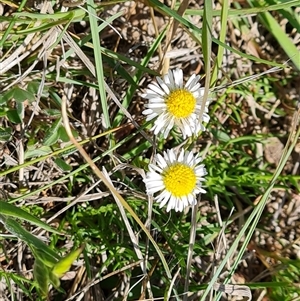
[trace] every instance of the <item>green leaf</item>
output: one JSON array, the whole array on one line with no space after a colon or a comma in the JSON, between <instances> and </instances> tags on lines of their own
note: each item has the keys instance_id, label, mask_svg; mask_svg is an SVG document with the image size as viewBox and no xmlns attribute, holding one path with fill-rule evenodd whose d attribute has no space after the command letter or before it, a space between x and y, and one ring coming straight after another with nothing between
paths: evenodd
<instances>
[{"instance_id":1,"label":"green leaf","mask_svg":"<svg viewBox=\"0 0 300 301\"><path fill-rule=\"evenodd\" d=\"M36 100L35 99L35 95L32 93L22 89L18 87L15 87L13 90L13 98L14 98L16 102L23 102L27 100L32 101Z\"/></svg>"},{"instance_id":2,"label":"green leaf","mask_svg":"<svg viewBox=\"0 0 300 301\"><path fill-rule=\"evenodd\" d=\"M28 83L27 87L27 91L32 94L35 95L33 94L37 94L39 89L40 83L36 81L31 81L33 82Z\"/></svg>"},{"instance_id":3,"label":"green leaf","mask_svg":"<svg viewBox=\"0 0 300 301\"><path fill-rule=\"evenodd\" d=\"M49 271L49 277L51 282L56 289L58 289L60 286L60 281L58 277L51 272L53 271Z\"/></svg>"},{"instance_id":4,"label":"green leaf","mask_svg":"<svg viewBox=\"0 0 300 301\"><path fill-rule=\"evenodd\" d=\"M70 140L70 139L64 127L62 125L59 129L59 138L64 142L69 142ZM71 132L74 134L74 131ZM77 137L77 132L76 135Z\"/></svg>"},{"instance_id":5,"label":"green leaf","mask_svg":"<svg viewBox=\"0 0 300 301\"><path fill-rule=\"evenodd\" d=\"M4 128L0 127L0 141L5 142L6 142L11 138L12 134L12 128Z\"/></svg>"},{"instance_id":6,"label":"green leaf","mask_svg":"<svg viewBox=\"0 0 300 301\"><path fill-rule=\"evenodd\" d=\"M28 82L27 88L27 92L32 94L33 95L37 95L39 92L40 87L41 83L37 81L33 81L29 83ZM41 96L44 97L48 97L49 95L49 91L48 93L49 87L50 86L45 86L47 85L43 86L43 91L41 92Z\"/></svg>"},{"instance_id":7,"label":"green leaf","mask_svg":"<svg viewBox=\"0 0 300 301\"><path fill-rule=\"evenodd\" d=\"M24 102L25 100L34 101L35 99L35 97L34 93L27 91L18 87L15 87L13 88L2 95L0 97L0 105L8 102L13 99L17 102Z\"/></svg>"},{"instance_id":8,"label":"green leaf","mask_svg":"<svg viewBox=\"0 0 300 301\"><path fill-rule=\"evenodd\" d=\"M52 269L55 264L60 260L60 256L58 256L55 252L42 242L40 240L40 243L35 242L35 244L30 244L30 247L35 257L40 259L44 264L46 266Z\"/></svg>"},{"instance_id":9,"label":"green leaf","mask_svg":"<svg viewBox=\"0 0 300 301\"><path fill-rule=\"evenodd\" d=\"M7 115L7 112L9 109L5 107L5 108L0 107L0 117L3 117Z\"/></svg>"},{"instance_id":10,"label":"green leaf","mask_svg":"<svg viewBox=\"0 0 300 301\"><path fill-rule=\"evenodd\" d=\"M46 297L48 295L49 275L49 268L47 268L39 258L35 258L35 260L33 270L34 279L35 279L38 285L39 290L43 296L44 297Z\"/></svg>"},{"instance_id":11,"label":"green leaf","mask_svg":"<svg viewBox=\"0 0 300 301\"><path fill-rule=\"evenodd\" d=\"M56 252L51 249L38 238L26 230L15 220L11 218L4 218L0 214L0 218L6 229L11 233L27 244L31 249L35 257L39 257L39 259L43 261L44 264L52 268L55 264L60 258Z\"/></svg>"},{"instance_id":12,"label":"green leaf","mask_svg":"<svg viewBox=\"0 0 300 301\"><path fill-rule=\"evenodd\" d=\"M58 118L47 131L43 142L43 145L48 146L50 146L57 142L57 141L59 138L59 129L61 125L61 118Z\"/></svg>"},{"instance_id":13,"label":"green leaf","mask_svg":"<svg viewBox=\"0 0 300 301\"><path fill-rule=\"evenodd\" d=\"M30 146L26 152L25 153L25 159L33 158L47 155L51 153L52 151L50 147L48 146L43 146L39 148L36 148L36 146Z\"/></svg>"},{"instance_id":14,"label":"green leaf","mask_svg":"<svg viewBox=\"0 0 300 301\"><path fill-rule=\"evenodd\" d=\"M23 103L21 102L16 102L16 109L20 119L23 120L24 113L24 109L25 107Z\"/></svg>"},{"instance_id":15,"label":"green leaf","mask_svg":"<svg viewBox=\"0 0 300 301\"><path fill-rule=\"evenodd\" d=\"M60 117L61 115L61 111L57 109L45 109L44 112L48 115L52 117Z\"/></svg>"},{"instance_id":16,"label":"green leaf","mask_svg":"<svg viewBox=\"0 0 300 301\"><path fill-rule=\"evenodd\" d=\"M67 171L71 171L72 169L73 168L62 159L61 158L57 158L56 160L55 158L55 162L59 168L66 172Z\"/></svg>"},{"instance_id":17,"label":"green leaf","mask_svg":"<svg viewBox=\"0 0 300 301\"><path fill-rule=\"evenodd\" d=\"M219 141L221 141L226 143L230 141L231 139L229 135L225 132L221 130L217 130L211 129L211 131L214 137Z\"/></svg>"},{"instance_id":18,"label":"green leaf","mask_svg":"<svg viewBox=\"0 0 300 301\"><path fill-rule=\"evenodd\" d=\"M79 249L71 251L69 254L60 260L59 261L59 262L55 264L52 270L52 273L59 278L63 276L70 268L72 264L82 252L85 246L86 245L82 245Z\"/></svg>"},{"instance_id":19,"label":"green leaf","mask_svg":"<svg viewBox=\"0 0 300 301\"><path fill-rule=\"evenodd\" d=\"M6 103L13 98L14 90L15 89L12 89L10 90L5 93L1 95L0 96L0 105L4 104L5 103Z\"/></svg>"},{"instance_id":20,"label":"green leaf","mask_svg":"<svg viewBox=\"0 0 300 301\"><path fill-rule=\"evenodd\" d=\"M18 124L22 123L22 121L16 109L12 109L12 110L7 111L7 117L9 120L10 121L14 123Z\"/></svg>"},{"instance_id":21,"label":"green leaf","mask_svg":"<svg viewBox=\"0 0 300 301\"><path fill-rule=\"evenodd\" d=\"M18 218L24 220L44 229L50 232L56 233L57 234L61 234L60 232L47 225L47 224L43 222L39 219L29 213L18 207L7 202L1 201L0 202L0 214L7 216Z\"/></svg>"}]
</instances>

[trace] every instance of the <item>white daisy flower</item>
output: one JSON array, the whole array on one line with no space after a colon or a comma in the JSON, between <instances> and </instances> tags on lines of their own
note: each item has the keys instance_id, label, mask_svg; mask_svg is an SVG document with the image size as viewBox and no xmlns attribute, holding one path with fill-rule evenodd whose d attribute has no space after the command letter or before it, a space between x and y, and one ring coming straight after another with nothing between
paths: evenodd
<instances>
[{"instance_id":1,"label":"white daisy flower","mask_svg":"<svg viewBox=\"0 0 300 301\"><path fill-rule=\"evenodd\" d=\"M183 73L181 69L175 69L173 72L169 70L168 74L163 77L163 79L156 77L158 83L151 83L146 90L146 93L141 96L149 100L149 103L145 105L146 109L142 113L147 116L146 120L148 121L158 117L155 121L152 129L155 135L162 132L165 138L167 137L171 129L176 125L181 131L184 138L197 134L200 130L204 131L205 129L203 122L208 122L210 118L208 114L208 103L206 103L203 115L201 117L200 114L201 108L203 101L204 88L200 88L200 83L198 83L200 76L192 75L183 87Z\"/></svg>"},{"instance_id":2,"label":"white daisy flower","mask_svg":"<svg viewBox=\"0 0 300 301\"><path fill-rule=\"evenodd\" d=\"M152 195L158 193L154 198L156 202L160 203L160 208L161 208L168 203L167 208L167 213L173 208L176 212L181 211L188 206L196 205L196 194L207 192L202 187L202 183L200 183L206 179L202 178L207 174L206 170L203 164L199 164L203 159L197 155L194 156L192 152L182 150L178 155L171 149L164 152L163 156L159 154L155 157L156 164L149 164L149 170L144 181L146 185L146 191L148 195Z\"/></svg>"}]
</instances>

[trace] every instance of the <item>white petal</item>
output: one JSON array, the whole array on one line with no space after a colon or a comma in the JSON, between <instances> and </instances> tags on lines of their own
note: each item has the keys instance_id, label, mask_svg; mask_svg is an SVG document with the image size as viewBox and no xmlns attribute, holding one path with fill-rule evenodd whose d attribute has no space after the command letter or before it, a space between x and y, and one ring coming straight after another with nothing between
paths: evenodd
<instances>
[{"instance_id":1,"label":"white petal","mask_svg":"<svg viewBox=\"0 0 300 301\"><path fill-rule=\"evenodd\" d=\"M172 196L171 195L168 206L167 207L167 212L170 211L170 210L175 208L176 204L176 197Z\"/></svg>"},{"instance_id":2,"label":"white petal","mask_svg":"<svg viewBox=\"0 0 300 301\"><path fill-rule=\"evenodd\" d=\"M148 108L153 109L162 109L166 107L166 104L160 103L149 103L148 106Z\"/></svg>"},{"instance_id":3,"label":"white petal","mask_svg":"<svg viewBox=\"0 0 300 301\"><path fill-rule=\"evenodd\" d=\"M186 88L189 88L193 86L192 83L196 82L195 81L196 76L194 73L189 79L185 85ZM198 83L198 80L197 81Z\"/></svg>"},{"instance_id":4,"label":"white petal","mask_svg":"<svg viewBox=\"0 0 300 301\"><path fill-rule=\"evenodd\" d=\"M148 86L150 90L146 90L146 93L149 94L153 94L153 92L154 92L161 96L165 95L164 91L156 84L154 83L150 83L152 84L148 84L150 85Z\"/></svg>"},{"instance_id":5,"label":"white petal","mask_svg":"<svg viewBox=\"0 0 300 301\"><path fill-rule=\"evenodd\" d=\"M188 197L188 199L189 205L193 206L197 204L197 203L196 199L194 195L190 194Z\"/></svg>"},{"instance_id":6,"label":"white petal","mask_svg":"<svg viewBox=\"0 0 300 301\"><path fill-rule=\"evenodd\" d=\"M158 84L160 85L163 90L164 90L165 94L166 95L170 94L170 90L168 86L169 85L166 85L162 79L158 77L157 78Z\"/></svg>"},{"instance_id":7,"label":"white petal","mask_svg":"<svg viewBox=\"0 0 300 301\"><path fill-rule=\"evenodd\" d=\"M177 69L179 68L175 69L173 72L174 76L174 79L176 87L182 88L183 86L183 74L182 69Z\"/></svg>"}]
</instances>

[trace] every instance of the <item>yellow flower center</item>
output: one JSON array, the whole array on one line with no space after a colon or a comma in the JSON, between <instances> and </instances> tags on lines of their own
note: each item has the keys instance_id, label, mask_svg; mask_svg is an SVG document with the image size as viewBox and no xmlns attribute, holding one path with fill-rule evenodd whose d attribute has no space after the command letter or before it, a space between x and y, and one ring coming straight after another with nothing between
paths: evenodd
<instances>
[{"instance_id":1,"label":"yellow flower center","mask_svg":"<svg viewBox=\"0 0 300 301\"><path fill-rule=\"evenodd\" d=\"M192 93L186 90L182 89L178 89L171 92L166 99L166 103L168 111L175 117L178 118L183 118L187 117L194 111L196 104L196 99Z\"/></svg>"},{"instance_id":2,"label":"yellow flower center","mask_svg":"<svg viewBox=\"0 0 300 301\"><path fill-rule=\"evenodd\" d=\"M196 176L194 171L195 170L190 167L180 163L177 163L170 167L166 170L163 176L163 181L166 188L173 196L180 197L185 196L191 193L194 189L196 185Z\"/></svg>"}]
</instances>

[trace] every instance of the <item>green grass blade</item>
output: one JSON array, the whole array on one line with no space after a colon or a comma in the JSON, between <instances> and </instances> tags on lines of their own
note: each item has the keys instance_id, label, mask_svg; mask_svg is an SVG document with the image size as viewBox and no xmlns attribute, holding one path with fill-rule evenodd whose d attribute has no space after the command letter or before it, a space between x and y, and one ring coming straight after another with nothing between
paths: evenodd
<instances>
[{"instance_id":1,"label":"green grass blade","mask_svg":"<svg viewBox=\"0 0 300 301\"><path fill-rule=\"evenodd\" d=\"M80 21L84 18L85 14L85 12L81 9L74 9L74 10L66 12L57 12L53 14L29 13L31 12L19 12L12 14L17 17L24 18L24 17L29 18L33 20L40 20L49 22L53 22L53 20L59 20L64 22L67 23L71 20L74 21ZM24 22L23 21L25 20L21 19L16 19L16 21Z\"/></svg>"},{"instance_id":2,"label":"green grass blade","mask_svg":"<svg viewBox=\"0 0 300 301\"><path fill-rule=\"evenodd\" d=\"M157 0L151 0L151 2L155 8L165 15L171 16L183 25L185 26L193 32L193 35L197 36L202 35L202 30L187 20L180 16L174 11L169 8ZM229 51L237 54L242 57L250 60L253 61L276 67L281 67L283 69L284 65L258 58L254 56L250 55L249 55L229 46L226 44L213 37L212 36L212 41L220 46L221 46Z\"/></svg>"},{"instance_id":3,"label":"green grass blade","mask_svg":"<svg viewBox=\"0 0 300 301\"><path fill-rule=\"evenodd\" d=\"M0 214L7 216L18 218L26 221L44 229L50 232L58 234L62 234L60 232L54 229L34 216L20 208L16 207L16 206L4 201L0 201Z\"/></svg>"},{"instance_id":4,"label":"green grass blade","mask_svg":"<svg viewBox=\"0 0 300 301\"><path fill-rule=\"evenodd\" d=\"M296 46L293 42L287 35L272 15L269 12L259 13L259 18L264 25L275 38L287 55L291 60L294 64L296 68L300 71L300 53Z\"/></svg>"},{"instance_id":5,"label":"green grass blade","mask_svg":"<svg viewBox=\"0 0 300 301\"><path fill-rule=\"evenodd\" d=\"M0 49L1 49L6 41L8 36L11 32L11 31L14 26L16 22L17 17L13 17L10 21L9 25L5 31L4 35L3 35L1 40L0 41ZM22 0L18 8L18 11L21 12L26 4L27 0Z\"/></svg>"},{"instance_id":6,"label":"green grass blade","mask_svg":"<svg viewBox=\"0 0 300 301\"><path fill-rule=\"evenodd\" d=\"M210 72L211 58L211 53L212 33L212 12L213 10L211 1L205 1L204 8L203 24L202 35L202 48L204 59L205 68L206 74L206 78L207 78Z\"/></svg>"},{"instance_id":7,"label":"green grass blade","mask_svg":"<svg viewBox=\"0 0 300 301\"><path fill-rule=\"evenodd\" d=\"M95 9L95 4L93 0L87 0L87 6L89 14L89 19L91 28L91 32L93 41L93 46L94 54L96 69L96 75L98 83L98 87L100 95L100 99L104 120L105 127L108 128L111 126L108 109L108 105L107 103L105 86L103 69L102 56L100 45L100 41L97 20L97 13Z\"/></svg>"},{"instance_id":8,"label":"green grass blade","mask_svg":"<svg viewBox=\"0 0 300 301\"><path fill-rule=\"evenodd\" d=\"M220 42L225 43L225 41L227 30L228 10L229 5L230 5L228 0L224 0L222 4L221 17L221 28L219 40ZM222 65L224 49L225 48L220 45L218 49L217 59L216 59L211 78L211 82L212 86L214 86L217 80L218 72L220 69Z\"/></svg>"},{"instance_id":9,"label":"green grass blade","mask_svg":"<svg viewBox=\"0 0 300 301\"><path fill-rule=\"evenodd\" d=\"M242 8L238 9L228 9L227 13L229 18L234 17L239 17L237 16L243 17L268 11L276 11L281 9L285 9L291 7L298 6L300 5L300 1L298 0L294 0L290 1L285 1L281 3L271 5L267 5L262 7ZM203 10L188 9L185 11L185 15L190 15L197 16L195 15L203 16L204 12ZM212 15L213 13L213 17L222 16L222 9L220 10L213 10Z\"/></svg>"},{"instance_id":10,"label":"green grass blade","mask_svg":"<svg viewBox=\"0 0 300 301\"><path fill-rule=\"evenodd\" d=\"M211 56L212 34L212 19L213 21L212 13L213 9L212 7L212 3L210 0L206 0L204 6L203 26L202 39L202 49L204 58L205 72L205 88L203 97L203 101L200 113L199 113L201 117L204 114L205 104L208 99L209 91L210 87L211 69Z\"/></svg>"}]
</instances>

